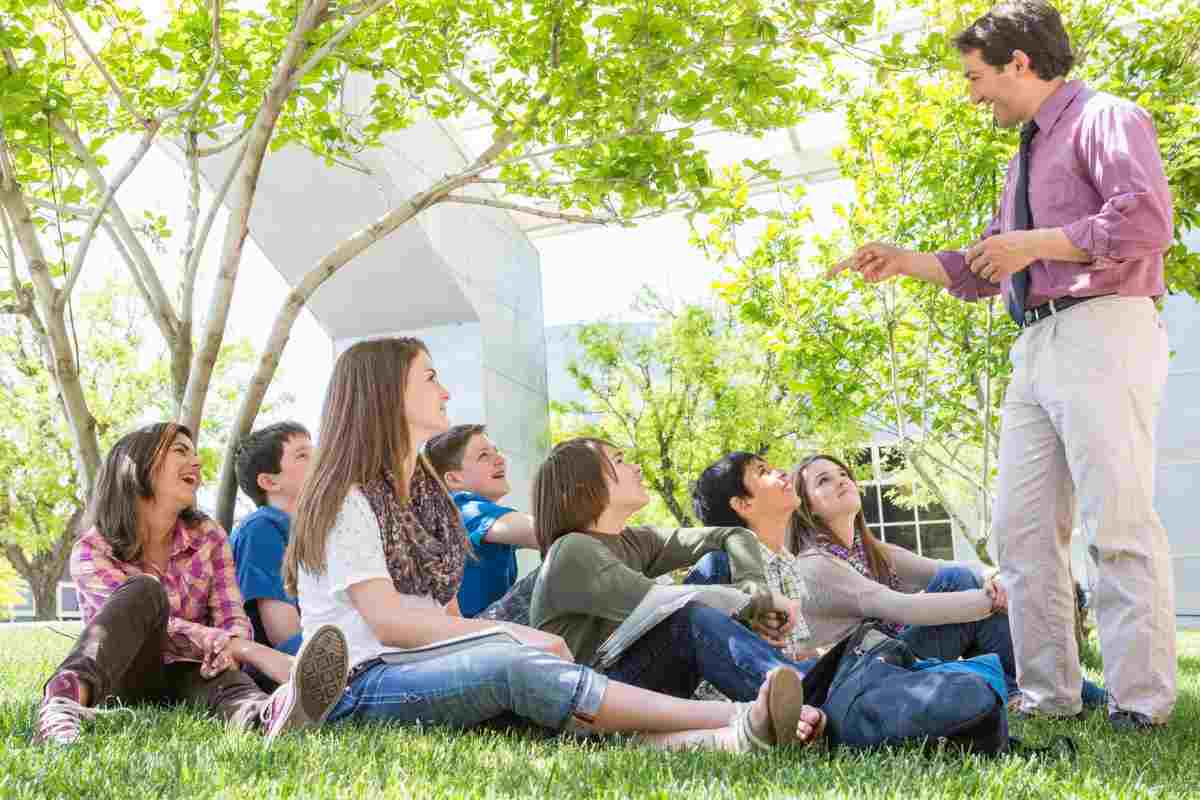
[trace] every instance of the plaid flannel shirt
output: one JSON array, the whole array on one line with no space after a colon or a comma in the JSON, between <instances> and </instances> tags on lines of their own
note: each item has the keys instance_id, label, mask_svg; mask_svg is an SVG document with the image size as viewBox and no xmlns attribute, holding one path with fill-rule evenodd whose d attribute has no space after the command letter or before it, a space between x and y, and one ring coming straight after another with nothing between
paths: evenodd
<instances>
[{"instance_id":1,"label":"plaid flannel shirt","mask_svg":"<svg viewBox=\"0 0 1200 800\"><path fill-rule=\"evenodd\" d=\"M794 600L803 600L805 595L803 579L795 568L796 559L794 555L785 551L778 554L760 542L767 581L770 590ZM809 640L811 635L805 619L801 616L797 619L784 648L784 654L795 660L804 660L815 657Z\"/></svg>"},{"instance_id":2,"label":"plaid flannel shirt","mask_svg":"<svg viewBox=\"0 0 1200 800\"><path fill-rule=\"evenodd\" d=\"M187 529L180 523L176 526L165 571L161 572L151 566L120 561L115 558L111 547L94 527L85 532L72 549L70 571L78 589L80 606L85 624L89 622L116 589L127 580L138 575L148 575L162 583L169 601L167 636L163 659L165 664L180 661L203 661L206 654L223 648L232 636L253 640L251 624L243 609L243 600L237 585L232 549L222 528L210 519L193 529Z\"/></svg>"}]
</instances>

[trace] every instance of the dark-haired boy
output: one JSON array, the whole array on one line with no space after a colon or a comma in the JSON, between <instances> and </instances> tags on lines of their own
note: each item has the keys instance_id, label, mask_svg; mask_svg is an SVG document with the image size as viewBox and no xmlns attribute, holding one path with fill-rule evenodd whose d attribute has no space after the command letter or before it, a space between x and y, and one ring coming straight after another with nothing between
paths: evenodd
<instances>
[{"instance_id":1,"label":"dark-haired boy","mask_svg":"<svg viewBox=\"0 0 1200 800\"><path fill-rule=\"evenodd\" d=\"M294 512L313 454L310 433L297 422L280 422L254 432L239 443L235 464L239 486L259 507L239 523L230 538L235 557L237 581L244 599L245 610L252 623L256 641L294 656L301 643L300 616L296 600L285 593L281 571L284 553L288 542L291 516Z\"/></svg>"},{"instance_id":2,"label":"dark-haired boy","mask_svg":"<svg viewBox=\"0 0 1200 800\"><path fill-rule=\"evenodd\" d=\"M518 547L537 548L532 515L498 504L511 490L507 475L507 463L499 449L486 434L485 425L455 425L426 444L426 452L435 469L443 479L462 515L467 533L477 558L467 560L460 589L457 596L460 612L465 617L474 617L505 594L516 583L517 571L515 552Z\"/></svg>"}]
</instances>

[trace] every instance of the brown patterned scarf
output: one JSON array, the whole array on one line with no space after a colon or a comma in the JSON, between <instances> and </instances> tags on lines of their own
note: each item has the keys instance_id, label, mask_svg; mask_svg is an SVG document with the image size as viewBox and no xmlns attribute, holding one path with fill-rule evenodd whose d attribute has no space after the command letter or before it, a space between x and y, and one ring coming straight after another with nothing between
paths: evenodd
<instances>
[{"instance_id":1,"label":"brown patterned scarf","mask_svg":"<svg viewBox=\"0 0 1200 800\"><path fill-rule=\"evenodd\" d=\"M462 579L465 558L470 549L459 511L445 490L421 457L410 482L408 503L401 504L394 490L393 474L390 470L361 488L378 520L387 567L396 590L403 594L430 596L443 606L455 597Z\"/></svg>"}]
</instances>

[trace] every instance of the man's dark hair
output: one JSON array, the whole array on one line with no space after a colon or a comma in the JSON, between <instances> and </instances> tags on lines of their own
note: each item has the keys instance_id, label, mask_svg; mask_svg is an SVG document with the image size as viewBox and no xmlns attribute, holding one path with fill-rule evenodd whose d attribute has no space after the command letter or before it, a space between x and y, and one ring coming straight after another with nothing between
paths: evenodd
<instances>
[{"instance_id":1,"label":"man's dark hair","mask_svg":"<svg viewBox=\"0 0 1200 800\"><path fill-rule=\"evenodd\" d=\"M266 492L258 483L259 474L278 474L282 468L281 461L285 444L294 436L311 437L309 431L298 422L285 421L273 424L253 432L239 442L235 460L235 471L240 488L260 507L267 504Z\"/></svg>"},{"instance_id":2,"label":"man's dark hair","mask_svg":"<svg viewBox=\"0 0 1200 800\"><path fill-rule=\"evenodd\" d=\"M438 476L443 479L448 471L462 469L465 450L472 437L486 432L486 426L482 424L464 424L454 426L429 440L426 445L426 453Z\"/></svg>"},{"instance_id":3,"label":"man's dark hair","mask_svg":"<svg viewBox=\"0 0 1200 800\"><path fill-rule=\"evenodd\" d=\"M978 50L985 63L1000 69L1012 61L1014 50L1020 50L1028 55L1032 71L1041 79L1047 81L1067 75L1074 64L1074 56L1058 10L1044 0L1011 0L997 5L957 35L952 42L963 53Z\"/></svg>"},{"instance_id":4,"label":"man's dark hair","mask_svg":"<svg viewBox=\"0 0 1200 800\"><path fill-rule=\"evenodd\" d=\"M730 501L736 497L749 497L750 493L745 484L744 475L746 466L760 457L754 453L743 451L736 451L726 455L705 469L696 481L692 489L693 510L704 526L746 527L746 521L733 510Z\"/></svg>"}]
</instances>

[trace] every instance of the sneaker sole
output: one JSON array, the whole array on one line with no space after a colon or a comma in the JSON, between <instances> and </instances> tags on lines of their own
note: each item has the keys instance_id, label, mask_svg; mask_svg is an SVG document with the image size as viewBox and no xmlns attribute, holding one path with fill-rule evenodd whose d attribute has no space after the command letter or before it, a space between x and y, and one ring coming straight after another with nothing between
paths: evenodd
<instances>
[{"instance_id":1,"label":"sneaker sole","mask_svg":"<svg viewBox=\"0 0 1200 800\"><path fill-rule=\"evenodd\" d=\"M292 672L292 703L285 711L285 720L268 740L273 740L277 735L318 725L323 722L344 691L349 668L348 657L348 644L342 631L334 625L324 625L303 643L296 657Z\"/></svg>"}]
</instances>

